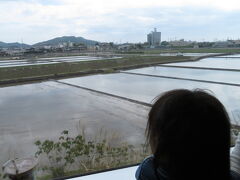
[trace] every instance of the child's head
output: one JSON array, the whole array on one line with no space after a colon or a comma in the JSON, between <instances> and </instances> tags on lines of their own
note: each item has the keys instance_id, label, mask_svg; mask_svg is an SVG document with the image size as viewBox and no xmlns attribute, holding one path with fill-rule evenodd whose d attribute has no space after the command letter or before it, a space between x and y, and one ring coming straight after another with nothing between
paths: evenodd
<instances>
[{"instance_id":1,"label":"child's head","mask_svg":"<svg viewBox=\"0 0 240 180\"><path fill-rule=\"evenodd\" d=\"M155 155L155 164L165 168L177 177L181 175L186 175L187 171L192 171L192 173L196 173L195 169L200 168L198 171L210 171L213 173L219 173L220 169L226 173L227 168L229 173L229 158L230 136L230 124L228 115L223 105L218 99L202 90L196 90L192 91L183 89L173 90L165 93L157 99L149 113L147 132L148 140L151 146L153 154Z\"/></svg>"}]
</instances>

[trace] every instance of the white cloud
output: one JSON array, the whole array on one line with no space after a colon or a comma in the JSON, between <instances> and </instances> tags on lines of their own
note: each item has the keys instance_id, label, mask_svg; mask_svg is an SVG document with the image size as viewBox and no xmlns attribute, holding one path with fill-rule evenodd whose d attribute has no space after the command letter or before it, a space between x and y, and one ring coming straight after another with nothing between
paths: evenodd
<instances>
[{"instance_id":1,"label":"white cloud","mask_svg":"<svg viewBox=\"0 0 240 180\"><path fill-rule=\"evenodd\" d=\"M98 11L102 9L107 10L116 10L124 8L137 8L160 7L177 7L190 6L207 7L218 8L224 10L236 10L240 9L240 1L238 0L227 0L229 1L223 0L168 0L170 1L164 0L120 0L122 1L116 0L80 0L82 1L76 0L61 0L67 4L73 4L76 6L86 6L90 8L88 9L98 9Z\"/></svg>"},{"instance_id":2,"label":"white cloud","mask_svg":"<svg viewBox=\"0 0 240 180\"><path fill-rule=\"evenodd\" d=\"M65 35L76 35L103 41L119 40L119 39L132 41L145 40L145 34L155 26L168 30L167 34L171 35L169 32L176 33L182 33L183 37L188 35L183 31L178 32L184 26L190 28L198 27L207 28L204 26L219 26L220 19L223 30L226 20L223 16L234 14L240 10L240 1L236 0L230 0L226 1L220 0L156 0L79 0L6 0L0 0L0 41L18 41L22 38L29 43L34 43L42 40L46 40L53 37ZM234 21L235 27L238 22Z\"/></svg>"}]
</instances>

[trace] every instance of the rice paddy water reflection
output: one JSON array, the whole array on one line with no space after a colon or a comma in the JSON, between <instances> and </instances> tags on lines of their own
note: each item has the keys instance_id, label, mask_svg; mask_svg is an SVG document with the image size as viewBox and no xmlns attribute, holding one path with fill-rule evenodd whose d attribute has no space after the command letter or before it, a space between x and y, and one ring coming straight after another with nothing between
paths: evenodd
<instances>
[{"instance_id":1,"label":"rice paddy water reflection","mask_svg":"<svg viewBox=\"0 0 240 180\"><path fill-rule=\"evenodd\" d=\"M234 70L232 69L239 70L240 70L240 58L229 58L231 57L219 58L215 57L213 58L209 58L203 59L199 61L193 62L173 63L165 64L169 66L178 66L193 67L197 67L210 68L208 69L214 68L227 69ZM237 55L233 56L236 57L236 56Z\"/></svg>"},{"instance_id":2,"label":"rice paddy water reflection","mask_svg":"<svg viewBox=\"0 0 240 180\"><path fill-rule=\"evenodd\" d=\"M0 68L9 67L25 66L38 65L49 64L53 64L67 62L73 62L88 61L99 60L114 59L118 59L122 57L104 57L100 57L82 56L71 56L69 57L64 57L46 58L31 59L17 60L1 60L0 63Z\"/></svg>"}]
</instances>

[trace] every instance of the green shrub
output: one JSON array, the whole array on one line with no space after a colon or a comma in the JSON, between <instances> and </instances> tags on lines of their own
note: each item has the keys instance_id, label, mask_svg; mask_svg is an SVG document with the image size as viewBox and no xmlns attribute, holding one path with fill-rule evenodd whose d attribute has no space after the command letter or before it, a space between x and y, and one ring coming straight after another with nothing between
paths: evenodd
<instances>
[{"instance_id":1,"label":"green shrub","mask_svg":"<svg viewBox=\"0 0 240 180\"><path fill-rule=\"evenodd\" d=\"M39 140L34 143L38 148L36 155L38 157L47 159L49 162L47 167L43 166L41 169L49 172L53 178L60 177L67 175L72 175L69 171L77 170L78 174L84 173L111 168L119 167L121 166L138 163L145 157L149 154L149 150L144 144L139 148L135 148L134 146L127 143L120 143L114 146L105 139L99 138L96 140L87 140L84 133L78 135L74 137L70 137L68 131L64 129L57 141L47 140L41 141Z\"/></svg>"}]
</instances>

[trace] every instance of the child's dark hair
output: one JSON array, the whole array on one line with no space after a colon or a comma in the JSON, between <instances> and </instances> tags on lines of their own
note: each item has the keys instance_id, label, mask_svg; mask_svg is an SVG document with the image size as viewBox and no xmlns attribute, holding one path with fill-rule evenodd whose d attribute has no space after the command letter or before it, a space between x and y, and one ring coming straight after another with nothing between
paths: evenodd
<instances>
[{"instance_id":1,"label":"child's dark hair","mask_svg":"<svg viewBox=\"0 0 240 180\"><path fill-rule=\"evenodd\" d=\"M226 179L230 179L230 165L229 160L230 138L230 124L228 115L223 105L218 99L202 90L196 90L192 91L183 89L173 90L165 93L157 99L149 113L149 117L146 131L149 143L150 143L154 156L154 163L156 168L161 167L167 171L170 179L175 180L182 179L187 180Z\"/></svg>"}]
</instances>

